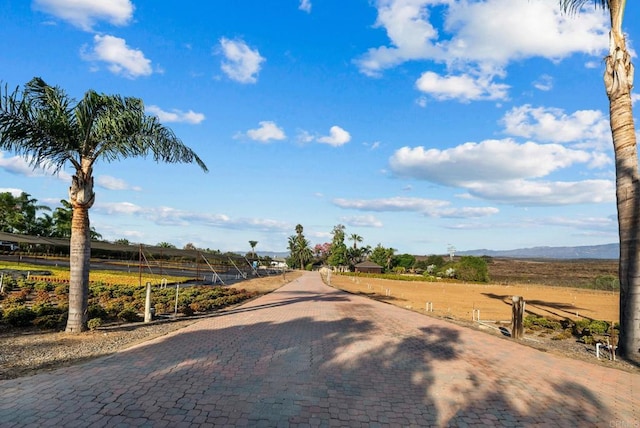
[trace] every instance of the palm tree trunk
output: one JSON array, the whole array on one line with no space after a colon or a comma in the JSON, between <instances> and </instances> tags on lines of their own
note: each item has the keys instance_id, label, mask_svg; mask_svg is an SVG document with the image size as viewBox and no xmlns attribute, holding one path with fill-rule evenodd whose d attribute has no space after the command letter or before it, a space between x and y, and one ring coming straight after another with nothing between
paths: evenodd
<instances>
[{"instance_id":1,"label":"palm tree trunk","mask_svg":"<svg viewBox=\"0 0 640 428\"><path fill-rule=\"evenodd\" d=\"M88 300L88 289L90 265L90 253L91 249L89 219L89 209L81 206L76 206L73 210L71 235L70 242L70 278L69 301L69 314L66 328L66 332L75 333L86 330Z\"/></svg>"},{"instance_id":2,"label":"palm tree trunk","mask_svg":"<svg viewBox=\"0 0 640 428\"><path fill-rule=\"evenodd\" d=\"M72 179L72 184L69 191L70 202L73 207L70 244L70 279L69 302L69 312L66 331L76 333L86 330L88 302L91 243L90 234L89 210L94 203L95 197L93 189L92 164L93 160L89 158L83 158L80 165Z\"/></svg>"},{"instance_id":3,"label":"palm tree trunk","mask_svg":"<svg viewBox=\"0 0 640 428\"><path fill-rule=\"evenodd\" d=\"M620 250L619 268L620 290L620 338L619 342L620 354L629 361L640 364L640 177L638 169L638 153L631 98L634 70L622 30L622 21L625 1L610 1L611 26L609 55L606 59L606 70L604 76L605 87L610 103L610 119L616 166L616 194L618 215Z\"/></svg>"},{"instance_id":4,"label":"palm tree trunk","mask_svg":"<svg viewBox=\"0 0 640 428\"><path fill-rule=\"evenodd\" d=\"M616 189L620 246L619 274L620 280L620 352L622 356L631 361L640 363L640 175L638 171L637 149L630 97L628 93L626 95L610 99L610 112L616 162Z\"/></svg>"}]
</instances>

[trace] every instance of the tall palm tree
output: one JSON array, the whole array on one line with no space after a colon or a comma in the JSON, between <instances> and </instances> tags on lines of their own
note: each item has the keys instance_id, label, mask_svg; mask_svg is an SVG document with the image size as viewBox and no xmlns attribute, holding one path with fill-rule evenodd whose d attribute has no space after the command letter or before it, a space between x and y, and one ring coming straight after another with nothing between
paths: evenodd
<instances>
[{"instance_id":1,"label":"tall palm tree","mask_svg":"<svg viewBox=\"0 0 640 428\"><path fill-rule=\"evenodd\" d=\"M248 241L248 242L251 247L253 258L255 258L256 257L255 248L258 243L258 241L252 240Z\"/></svg>"},{"instance_id":2,"label":"tall palm tree","mask_svg":"<svg viewBox=\"0 0 640 428\"><path fill-rule=\"evenodd\" d=\"M40 78L34 78L20 91L18 87L13 92L0 88L0 149L14 152L25 157L33 167L50 167L56 173L68 164L75 170L69 191L69 201L73 209L70 243L70 275L69 314L66 332L80 332L86 328L91 241L90 236L89 211L95 200L93 172L94 164L99 160L110 162L126 158L152 156L157 162L178 163L196 163L206 172L207 168L200 158L155 117L146 115L142 101L134 98L100 94L90 89L78 103L58 87L50 86Z\"/></svg>"},{"instance_id":3,"label":"tall palm tree","mask_svg":"<svg viewBox=\"0 0 640 428\"><path fill-rule=\"evenodd\" d=\"M313 253L310 247L310 242L304 237L302 225L299 224L295 226L296 235L289 236L288 241L288 245L290 253L290 257L293 263L289 264L299 264L301 270L304 270L305 264L311 260L313 256Z\"/></svg>"},{"instance_id":4,"label":"tall palm tree","mask_svg":"<svg viewBox=\"0 0 640 428\"><path fill-rule=\"evenodd\" d=\"M353 249L356 250L357 248L357 243L363 242L363 238L359 235L355 233L354 233L349 236L349 240L353 241Z\"/></svg>"},{"instance_id":5,"label":"tall palm tree","mask_svg":"<svg viewBox=\"0 0 640 428\"><path fill-rule=\"evenodd\" d=\"M609 53L605 60L604 83L610 106L610 122L614 147L616 171L616 193L618 217L620 250L619 268L620 290L620 337L619 344L621 356L640 365L640 175L638 169L637 144L633 117L631 96L634 70L622 28L626 0L560 0L560 5L565 12L576 13L586 4L591 2L609 12L611 28L609 36Z\"/></svg>"}]
</instances>

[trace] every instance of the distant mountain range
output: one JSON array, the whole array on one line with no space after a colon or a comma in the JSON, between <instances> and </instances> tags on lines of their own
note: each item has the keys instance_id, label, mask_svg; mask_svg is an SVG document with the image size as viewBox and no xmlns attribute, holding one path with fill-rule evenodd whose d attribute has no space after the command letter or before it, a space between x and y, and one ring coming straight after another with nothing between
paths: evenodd
<instances>
[{"instance_id":1,"label":"distant mountain range","mask_svg":"<svg viewBox=\"0 0 640 428\"><path fill-rule=\"evenodd\" d=\"M483 249L464 251L457 251L455 255L467 255L480 256L484 255L494 257L529 258L571 259L619 259L619 243L610 244L589 246L565 247L538 247L499 251Z\"/></svg>"},{"instance_id":2,"label":"distant mountain range","mask_svg":"<svg viewBox=\"0 0 640 428\"><path fill-rule=\"evenodd\" d=\"M482 249L462 251L456 251L456 255L490 256L495 257L526 258L570 259L606 259L617 260L619 257L619 243L610 244L587 246L565 247L551 247L547 246L506 250L501 251L497 250ZM282 259L289 256L289 252L281 252L255 251L261 257L268 256L275 259ZM243 255L248 253L237 251L238 254Z\"/></svg>"}]
</instances>

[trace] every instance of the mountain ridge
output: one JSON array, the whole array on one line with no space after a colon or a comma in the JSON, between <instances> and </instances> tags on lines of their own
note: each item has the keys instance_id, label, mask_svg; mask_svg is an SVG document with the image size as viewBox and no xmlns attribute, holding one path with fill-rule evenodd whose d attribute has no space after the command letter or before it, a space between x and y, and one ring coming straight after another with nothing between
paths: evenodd
<instances>
[{"instance_id":1,"label":"mountain ridge","mask_svg":"<svg viewBox=\"0 0 640 428\"><path fill-rule=\"evenodd\" d=\"M462 251L456 251L455 255L483 256L521 258L539 258L562 259L619 259L619 243L612 243L610 244L568 247L570 246L560 247L543 246L508 250L494 250L482 249Z\"/></svg>"}]
</instances>

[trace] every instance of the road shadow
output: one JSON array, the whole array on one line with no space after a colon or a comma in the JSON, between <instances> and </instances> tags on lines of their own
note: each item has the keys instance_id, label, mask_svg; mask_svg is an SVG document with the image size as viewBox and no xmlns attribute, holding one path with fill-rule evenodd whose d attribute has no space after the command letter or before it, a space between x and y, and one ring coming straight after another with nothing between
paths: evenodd
<instances>
[{"instance_id":1,"label":"road shadow","mask_svg":"<svg viewBox=\"0 0 640 428\"><path fill-rule=\"evenodd\" d=\"M193 424L272 426L303 424L329 425L336 422L342 425L455 426L475 421L476 425L510 423L520 425L550 423L575 426L582 421L609 420L608 410L590 391L576 383L556 378L521 377L534 362L504 359L517 345L499 339L481 336L488 346L481 349L463 337L468 334L460 327L421 316L416 327L407 326L408 312L327 288L325 292L282 293L283 301L266 302L202 321L173 334L143 344L111 356L42 376L0 383L4 394L0 401L0 418L18 417L8 411L7 402L19 407L22 415L30 415L39 408L51 409L65 406L77 396L93 398L83 401L82 415L90 419L92 415L118 415L120 423L187 421L188 414ZM304 308L310 315L292 316L291 311ZM529 386L524 379L534 379Z\"/></svg>"}]
</instances>

